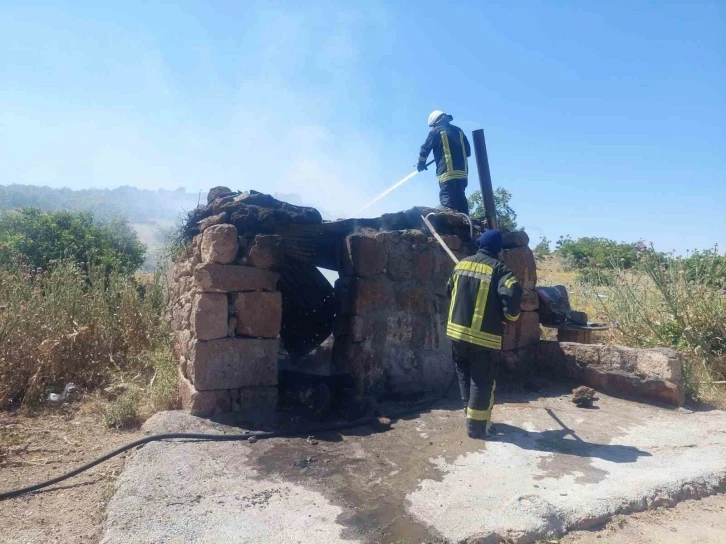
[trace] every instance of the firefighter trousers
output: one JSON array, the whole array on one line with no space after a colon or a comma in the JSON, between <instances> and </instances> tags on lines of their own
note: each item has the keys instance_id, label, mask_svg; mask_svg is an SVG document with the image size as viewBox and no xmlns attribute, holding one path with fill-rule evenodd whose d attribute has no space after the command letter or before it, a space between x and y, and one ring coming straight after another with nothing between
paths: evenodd
<instances>
[{"instance_id":1,"label":"firefighter trousers","mask_svg":"<svg viewBox=\"0 0 726 544\"><path fill-rule=\"evenodd\" d=\"M469 215L469 210L468 204L465 193L468 183L467 179L455 179L444 182L440 182L440 202L442 206Z\"/></svg>"},{"instance_id":2,"label":"firefighter trousers","mask_svg":"<svg viewBox=\"0 0 726 544\"><path fill-rule=\"evenodd\" d=\"M466 408L466 415L473 427L480 427L482 431L490 426L499 361L494 350L468 343L454 340L452 344L452 352L459 383L461 398Z\"/></svg>"}]
</instances>

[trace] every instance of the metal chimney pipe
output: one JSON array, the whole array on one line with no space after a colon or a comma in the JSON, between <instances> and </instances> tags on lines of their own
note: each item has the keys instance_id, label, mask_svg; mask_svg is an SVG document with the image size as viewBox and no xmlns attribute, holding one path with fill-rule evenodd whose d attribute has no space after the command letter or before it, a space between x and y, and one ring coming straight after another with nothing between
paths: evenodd
<instances>
[{"instance_id":1,"label":"metal chimney pipe","mask_svg":"<svg viewBox=\"0 0 726 544\"><path fill-rule=\"evenodd\" d=\"M499 229L498 224L490 171L483 129L478 129L473 131L472 135L477 168L483 203L485 208L485 213L488 225L490 229Z\"/></svg>"}]
</instances>

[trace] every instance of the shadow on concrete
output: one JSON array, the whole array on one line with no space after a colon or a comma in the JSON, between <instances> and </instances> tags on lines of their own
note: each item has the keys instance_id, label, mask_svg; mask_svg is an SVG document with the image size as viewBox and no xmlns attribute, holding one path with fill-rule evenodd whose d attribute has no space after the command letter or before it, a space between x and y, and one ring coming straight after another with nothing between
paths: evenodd
<instances>
[{"instance_id":1,"label":"shadow on concrete","mask_svg":"<svg viewBox=\"0 0 726 544\"><path fill-rule=\"evenodd\" d=\"M527 431L518 427L506 424L496 424L498 434L490 439L492 441L510 443L523 449L589 458L596 458L615 463L634 463L641 457L650 457L651 453L632 446L590 443L582 440L571 430L567 428L542 431Z\"/></svg>"}]
</instances>

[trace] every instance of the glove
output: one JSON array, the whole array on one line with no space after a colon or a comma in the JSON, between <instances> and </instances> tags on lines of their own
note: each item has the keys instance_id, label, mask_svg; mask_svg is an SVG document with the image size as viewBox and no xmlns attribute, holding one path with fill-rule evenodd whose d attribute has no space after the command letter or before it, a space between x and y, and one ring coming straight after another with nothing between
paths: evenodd
<instances>
[{"instance_id":1,"label":"glove","mask_svg":"<svg viewBox=\"0 0 726 544\"><path fill-rule=\"evenodd\" d=\"M428 169L425 163L423 162L418 162L416 167L418 172L420 172Z\"/></svg>"}]
</instances>

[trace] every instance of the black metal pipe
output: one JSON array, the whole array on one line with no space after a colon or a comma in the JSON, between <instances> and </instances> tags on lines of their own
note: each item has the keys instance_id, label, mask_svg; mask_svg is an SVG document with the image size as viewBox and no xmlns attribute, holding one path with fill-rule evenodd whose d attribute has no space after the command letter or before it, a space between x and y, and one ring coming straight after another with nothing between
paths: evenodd
<instances>
[{"instance_id":1,"label":"black metal pipe","mask_svg":"<svg viewBox=\"0 0 726 544\"><path fill-rule=\"evenodd\" d=\"M483 129L476 129L472 134L478 174L484 208L488 225L490 229L499 229L498 224L492 184Z\"/></svg>"}]
</instances>

